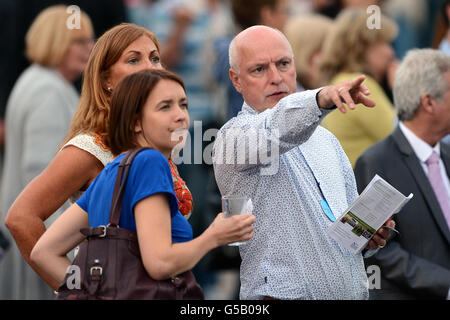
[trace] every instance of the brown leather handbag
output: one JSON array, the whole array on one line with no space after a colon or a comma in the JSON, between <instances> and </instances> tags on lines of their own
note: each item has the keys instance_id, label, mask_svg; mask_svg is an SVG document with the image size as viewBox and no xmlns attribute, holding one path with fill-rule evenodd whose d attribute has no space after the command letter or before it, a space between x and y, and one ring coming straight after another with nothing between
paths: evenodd
<instances>
[{"instance_id":1,"label":"brown leather handbag","mask_svg":"<svg viewBox=\"0 0 450 320\"><path fill-rule=\"evenodd\" d=\"M79 300L92 299L162 299L166 300L175 299L204 299L203 291L190 270L170 279L159 281L152 279L144 267L141 257L136 232L121 228L118 225L120 218L124 191L129 170L134 158L138 153L147 148L137 148L128 153L120 162L114 189L108 226L80 229L81 233L86 236L86 240L80 245L78 253L72 265L79 268L80 280L77 285L72 281L73 277L70 273L66 274L64 281L59 287L57 299Z\"/></svg>"}]
</instances>

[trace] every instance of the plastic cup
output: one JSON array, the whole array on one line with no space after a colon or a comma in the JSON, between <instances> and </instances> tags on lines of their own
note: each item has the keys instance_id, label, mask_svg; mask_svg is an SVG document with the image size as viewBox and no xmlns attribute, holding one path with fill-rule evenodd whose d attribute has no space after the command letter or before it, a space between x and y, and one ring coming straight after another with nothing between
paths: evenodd
<instances>
[{"instance_id":1,"label":"plastic cup","mask_svg":"<svg viewBox=\"0 0 450 320\"><path fill-rule=\"evenodd\" d=\"M253 209L252 203L250 198L245 196L235 195L229 195L227 196L222 196L222 210L226 215L227 218L237 215L241 214L252 213ZM230 246L238 246L246 242L234 242L227 245Z\"/></svg>"}]
</instances>

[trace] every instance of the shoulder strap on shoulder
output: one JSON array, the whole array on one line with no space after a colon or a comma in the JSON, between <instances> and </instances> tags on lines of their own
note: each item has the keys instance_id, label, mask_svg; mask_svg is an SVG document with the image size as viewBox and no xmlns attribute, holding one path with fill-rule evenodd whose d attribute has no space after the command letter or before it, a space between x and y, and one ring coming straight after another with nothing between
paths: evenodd
<instances>
[{"instance_id":1,"label":"shoulder strap on shoulder","mask_svg":"<svg viewBox=\"0 0 450 320\"><path fill-rule=\"evenodd\" d=\"M109 221L109 226L116 227L118 226L122 209L123 197L129 170L134 159L137 154L142 151L150 148L144 147L140 147L132 150L124 156L119 165L112 200Z\"/></svg>"}]
</instances>

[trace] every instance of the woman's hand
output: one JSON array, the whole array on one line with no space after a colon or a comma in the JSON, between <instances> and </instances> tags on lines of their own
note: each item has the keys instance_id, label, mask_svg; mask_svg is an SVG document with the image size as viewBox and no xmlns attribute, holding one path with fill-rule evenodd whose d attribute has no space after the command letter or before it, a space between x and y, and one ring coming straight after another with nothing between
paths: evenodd
<instances>
[{"instance_id":1,"label":"woman's hand","mask_svg":"<svg viewBox=\"0 0 450 320\"><path fill-rule=\"evenodd\" d=\"M225 213L221 212L217 216L207 230L213 233L214 237L217 242L217 246L221 246L230 243L237 242L246 241L252 238L254 233L254 228L255 216L251 214L244 214L227 217Z\"/></svg>"},{"instance_id":2,"label":"woman's hand","mask_svg":"<svg viewBox=\"0 0 450 320\"><path fill-rule=\"evenodd\" d=\"M157 280L167 279L188 270L194 268L201 258L211 250L219 246L234 242L242 241L246 241L252 238L254 226L255 218L252 214L244 214L227 218L224 213L220 213L206 230L199 236L190 241L177 243L172 242L171 219L169 203L165 194L154 194L138 202L135 207L134 212L136 220L137 235L141 254L145 268L151 277Z\"/></svg>"}]
</instances>

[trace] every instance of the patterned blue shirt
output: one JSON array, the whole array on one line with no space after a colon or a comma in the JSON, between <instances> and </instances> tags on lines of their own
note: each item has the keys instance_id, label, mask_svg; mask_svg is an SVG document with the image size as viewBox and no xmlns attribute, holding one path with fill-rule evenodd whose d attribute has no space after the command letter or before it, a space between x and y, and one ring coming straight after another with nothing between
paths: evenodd
<instances>
[{"instance_id":1,"label":"patterned blue shirt","mask_svg":"<svg viewBox=\"0 0 450 320\"><path fill-rule=\"evenodd\" d=\"M319 89L293 94L283 99L273 108L259 113L244 103L242 111L220 129L215 143L213 160L216 179L222 195L246 195L252 199L256 218L254 238L239 247L242 260L240 275L241 284L240 299L261 299L264 295L282 299L368 299L368 282L361 254L355 256L328 236L325 231L332 223L321 207L321 200L325 198L337 219L358 196L352 167L339 142L331 133L319 125L322 118L328 111L318 109L316 98ZM237 131L240 139L235 139Z\"/></svg>"}]
</instances>

